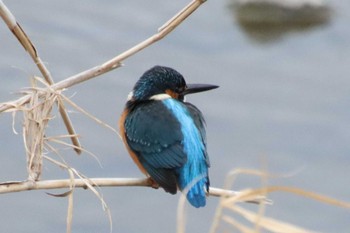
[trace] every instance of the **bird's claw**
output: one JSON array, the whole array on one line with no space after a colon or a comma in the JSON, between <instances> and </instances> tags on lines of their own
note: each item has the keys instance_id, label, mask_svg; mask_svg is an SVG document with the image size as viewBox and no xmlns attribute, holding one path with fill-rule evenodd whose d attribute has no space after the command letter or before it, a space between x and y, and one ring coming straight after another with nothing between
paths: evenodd
<instances>
[{"instance_id":1,"label":"bird's claw","mask_svg":"<svg viewBox=\"0 0 350 233\"><path fill-rule=\"evenodd\" d=\"M159 184L150 177L148 179L149 186L155 189L158 189L160 187Z\"/></svg>"}]
</instances>

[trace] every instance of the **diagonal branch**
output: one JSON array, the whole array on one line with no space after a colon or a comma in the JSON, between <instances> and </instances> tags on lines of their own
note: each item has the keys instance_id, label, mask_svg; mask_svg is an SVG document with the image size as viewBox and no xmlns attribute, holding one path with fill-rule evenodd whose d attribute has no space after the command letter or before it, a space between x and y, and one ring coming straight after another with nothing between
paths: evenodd
<instances>
[{"instance_id":1,"label":"diagonal branch","mask_svg":"<svg viewBox=\"0 0 350 233\"><path fill-rule=\"evenodd\" d=\"M162 26L160 28L158 32L152 36L131 48L117 56L111 59L100 65L94 67L72 76L55 84L50 87L55 90L59 90L70 87L93 78L96 77L121 66L121 62L133 55L163 38L171 32L184 20L192 13L202 4L206 1L204 0L194 0L188 5ZM17 106L21 103L25 103L29 101L30 96L27 95L14 101L0 104L0 113L6 111L10 110L13 106Z\"/></svg>"},{"instance_id":2,"label":"diagonal branch","mask_svg":"<svg viewBox=\"0 0 350 233\"><path fill-rule=\"evenodd\" d=\"M203 0L194 0L174 17L170 20L163 26L160 29L157 33L145 40L124 52L117 56L107 61L101 65L92 68L70 77L51 86L54 90L58 90L70 87L79 83L83 82L112 70L121 66L121 62L133 55L163 38L176 28L176 27L192 13L203 3L206 2ZM0 110L1 113L1 107Z\"/></svg>"}]
</instances>

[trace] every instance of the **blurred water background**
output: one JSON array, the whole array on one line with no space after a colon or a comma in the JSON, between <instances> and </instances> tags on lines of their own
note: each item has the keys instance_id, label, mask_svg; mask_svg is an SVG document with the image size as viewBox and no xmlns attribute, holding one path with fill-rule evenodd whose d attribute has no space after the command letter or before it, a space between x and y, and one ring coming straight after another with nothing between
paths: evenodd
<instances>
[{"instance_id":1,"label":"blurred water background","mask_svg":"<svg viewBox=\"0 0 350 233\"><path fill-rule=\"evenodd\" d=\"M219 187L223 185L226 174L234 168L249 168L264 169L281 176L269 180L270 184L295 186L334 197L341 200L350 201L350 156L350 76L350 1L336 0L329 2L332 13L322 21L299 27L294 25L278 28L246 25L232 0L217 0L207 2L168 37L125 61L125 66L100 77L71 88L64 93L76 103L105 122L115 127L128 93L136 81L145 70L157 64L171 66L183 74L188 82L210 83L220 85L220 89L188 97L189 101L200 107L207 121L208 149L211 161L210 177L212 186ZM101 63L127 49L151 35L166 21L186 4L187 0L167 1L106 1L89 0L61 1L18 0L5 2L37 47L40 56L46 63L56 82ZM111 210L113 221L113 232L176 232L176 211L179 195L171 196L160 190L130 187L126 188L102 188L103 195ZM77 156L70 150L58 145L68 163L89 177L143 177L127 154L118 136L70 108L72 121L84 147L95 154L100 160L102 167L88 154ZM43 190L0 195L0 232L24 233L39 232L64 232L67 207L67 199L48 196ZM350 211L285 194L273 194L274 205L267 208L267 214L295 224L323 232L350 232ZM28 87L30 77L39 73L28 56L4 24L0 22L0 102L18 98L16 92L23 87ZM12 133L12 114L0 114L0 182L12 180L26 179L25 156L21 135ZM84 190L75 190L73 232L109 232L108 219L99 201L91 192ZM187 215L187 232L208 232L219 199L210 197L206 208L196 209L189 207ZM42 179L68 178L68 173L45 161ZM64 126L58 114L49 124L48 135L65 134ZM259 179L243 178L238 180L235 189L260 186ZM21 118L17 117L16 131L21 132Z\"/></svg>"}]
</instances>

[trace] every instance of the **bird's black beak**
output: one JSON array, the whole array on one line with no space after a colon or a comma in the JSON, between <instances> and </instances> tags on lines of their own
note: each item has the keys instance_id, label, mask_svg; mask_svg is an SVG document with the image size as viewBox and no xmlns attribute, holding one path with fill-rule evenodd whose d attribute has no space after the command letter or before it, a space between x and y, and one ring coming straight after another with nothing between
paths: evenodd
<instances>
[{"instance_id":1,"label":"bird's black beak","mask_svg":"<svg viewBox=\"0 0 350 233\"><path fill-rule=\"evenodd\" d=\"M184 90L182 94L185 95L195 93L206 91L218 88L220 86L208 84L187 84L187 88Z\"/></svg>"}]
</instances>

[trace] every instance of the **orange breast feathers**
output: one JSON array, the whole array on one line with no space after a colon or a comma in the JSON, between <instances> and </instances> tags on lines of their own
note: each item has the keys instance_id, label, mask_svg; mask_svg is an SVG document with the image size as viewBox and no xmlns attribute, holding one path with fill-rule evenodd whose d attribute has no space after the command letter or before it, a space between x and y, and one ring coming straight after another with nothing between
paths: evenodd
<instances>
[{"instance_id":1,"label":"orange breast feathers","mask_svg":"<svg viewBox=\"0 0 350 233\"><path fill-rule=\"evenodd\" d=\"M126 118L129 112L128 109L125 109L123 112L119 121L119 124L120 134L125 145L131 157L142 173L143 173L148 176L148 174L147 172L140 162L136 155L134 151L132 151L127 142L125 129L124 124Z\"/></svg>"}]
</instances>

